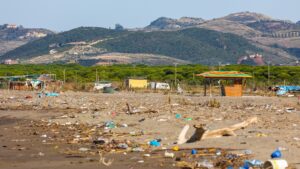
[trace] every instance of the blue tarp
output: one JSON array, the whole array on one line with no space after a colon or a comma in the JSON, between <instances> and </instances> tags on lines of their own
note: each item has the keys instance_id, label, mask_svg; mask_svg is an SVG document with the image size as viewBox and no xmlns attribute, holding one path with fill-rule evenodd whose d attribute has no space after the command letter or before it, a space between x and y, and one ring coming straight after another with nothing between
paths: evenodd
<instances>
[{"instance_id":1,"label":"blue tarp","mask_svg":"<svg viewBox=\"0 0 300 169\"><path fill-rule=\"evenodd\" d=\"M280 89L275 93L278 95L283 95L289 92L294 91L300 91L300 86L277 86L279 87L276 87Z\"/></svg>"}]
</instances>

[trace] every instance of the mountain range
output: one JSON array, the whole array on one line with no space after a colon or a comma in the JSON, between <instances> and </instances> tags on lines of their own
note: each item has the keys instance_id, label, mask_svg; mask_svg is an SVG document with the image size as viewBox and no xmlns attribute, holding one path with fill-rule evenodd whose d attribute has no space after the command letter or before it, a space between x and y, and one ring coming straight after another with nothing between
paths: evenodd
<instances>
[{"instance_id":1,"label":"mountain range","mask_svg":"<svg viewBox=\"0 0 300 169\"><path fill-rule=\"evenodd\" d=\"M46 29L34 29L24 28L23 26L19 26L12 24L3 24L5 25L0 25L0 55L1 55L7 52L25 44L31 41L33 41L46 36L50 35L55 33L51 31Z\"/></svg>"},{"instance_id":2,"label":"mountain range","mask_svg":"<svg viewBox=\"0 0 300 169\"><path fill-rule=\"evenodd\" d=\"M175 62L181 64L198 63L207 65L226 64L243 64L262 65L268 63L279 65L296 65L300 56L300 22L294 23L290 21L275 19L261 14L249 12L239 12L224 17L208 20L200 18L184 17L177 19L162 17L152 22L147 26L143 28L133 29L109 29L93 27L82 27L59 33L55 33L45 29L26 29L22 27L16 27L13 25L6 25L0 26L0 56L0 60L11 59L16 59L23 63L64 63L77 62L85 65L129 63L140 64L172 64Z\"/></svg>"}]
</instances>

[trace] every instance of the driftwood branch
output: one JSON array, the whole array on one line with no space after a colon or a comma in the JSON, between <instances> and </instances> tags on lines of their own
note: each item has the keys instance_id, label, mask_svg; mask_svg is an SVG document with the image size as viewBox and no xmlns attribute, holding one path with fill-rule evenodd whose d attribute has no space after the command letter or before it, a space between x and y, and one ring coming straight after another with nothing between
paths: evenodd
<instances>
[{"instance_id":1,"label":"driftwood branch","mask_svg":"<svg viewBox=\"0 0 300 169\"><path fill-rule=\"evenodd\" d=\"M145 110L143 111L138 109L132 108L133 107L128 104L130 103L126 103L127 110L127 114L131 114L129 115L136 114L153 114L158 113L158 111L150 109Z\"/></svg>"},{"instance_id":2,"label":"driftwood branch","mask_svg":"<svg viewBox=\"0 0 300 169\"><path fill-rule=\"evenodd\" d=\"M103 157L102 153L99 151L99 163L100 163L106 166L110 166L112 164L114 160L113 159L107 160Z\"/></svg>"},{"instance_id":3,"label":"driftwood branch","mask_svg":"<svg viewBox=\"0 0 300 169\"><path fill-rule=\"evenodd\" d=\"M233 132L236 130L246 127L251 124L257 122L257 117L253 117L243 122L233 125L229 127L213 130L207 130L203 127L205 127L205 125L194 125L195 130L196 129L193 135L188 139L186 139L187 130L188 131L190 126L188 125L184 126L178 138L177 144L191 143L205 139L215 138L219 138L225 136L235 136L237 135Z\"/></svg>"}]
</instances>

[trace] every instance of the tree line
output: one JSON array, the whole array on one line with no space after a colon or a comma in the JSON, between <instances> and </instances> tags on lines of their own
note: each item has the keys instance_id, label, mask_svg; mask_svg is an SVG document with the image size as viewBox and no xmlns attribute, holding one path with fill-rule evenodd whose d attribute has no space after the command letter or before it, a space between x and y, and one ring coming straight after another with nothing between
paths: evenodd
<instances>
[{"instance_id":1,"label":"tree line","mask_svg":"<svg viewBox=\"0 0 300 169\"><path fill-rule=\"evenodd\" d=\"M158 66L136 65L122 65L100 66L85 67L77 64L49 64L47 65L0 65L0 76L30 75L35 74L56 74L57 80L65 80L66 82L87 83L91 83L96 81L96 76L101 80L106 80L118 82L122 82L129 77L142 77L147 79L150 81L159 81L163 82L174 83L176 73L176 78L177 82L190 85L203 85L203 79L195 75L208 71L216 70L233 71L241 71L253 76L254 77L247 82L258 86L277 85L300 85L300 66L254 66L240 65L216 66L190 65L180 65Z\"/></svg>"}]
</instances>

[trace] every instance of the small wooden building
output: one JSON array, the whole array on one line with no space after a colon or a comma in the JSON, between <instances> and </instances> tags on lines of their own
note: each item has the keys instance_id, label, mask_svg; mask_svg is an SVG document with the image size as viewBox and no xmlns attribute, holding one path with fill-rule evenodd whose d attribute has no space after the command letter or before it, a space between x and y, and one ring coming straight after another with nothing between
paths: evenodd
<instances>
[{"instance_id":1,"label":"small wooden building","mask_svg":"<svg viewBox=\"0 0 300 169\"><path fill-rule=\"evenodd\" d=\"M12 90L28 90L29 88L27 82L21 81L10 81L9 84L9 89Z\"/></svg>"},{"instance_id":2,"label":"small wooden building","mask_svg":"<svg viewBox=\"0 0 300 169\"><path fill-rule=\"evenodd\" d=\"M252 78L252 76L241 72L235 71L209 71L211 72L206 72L201 74L195 75L198 76L205 78L204 89L204 95L206 96L207 85L209 85L210 86L210 90L211 92L211 85L214 80L218 80L220 85L221 93L222 96L242 96L243 94L243 82L245 82L245 79L250 78ZM225 81L225 83L221 82L224 81Z\"/></svg>"}]
</instances>

